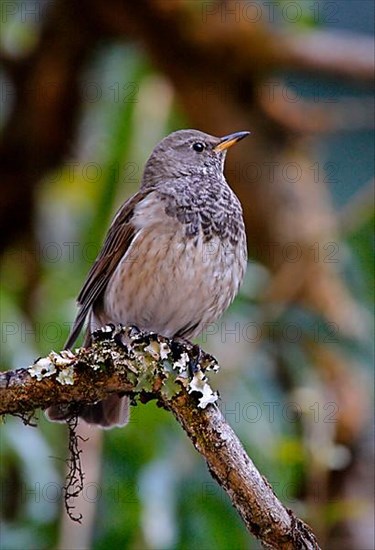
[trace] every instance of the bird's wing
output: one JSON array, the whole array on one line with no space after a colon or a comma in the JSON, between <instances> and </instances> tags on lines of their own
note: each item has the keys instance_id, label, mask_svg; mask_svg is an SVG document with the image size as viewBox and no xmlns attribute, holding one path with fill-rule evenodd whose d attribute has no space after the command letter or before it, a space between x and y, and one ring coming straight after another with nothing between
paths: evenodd
<instances>
[{"instance_id":1,"label":"bird's wing","mask_svg":"<svg viewBox=\"0 0 375 550\"><path fill-rule=\"evenodd\" d=\"M90 270L86 280L79 294L77 301L80 307L73 326L65 346L66 349L70 349L74 344L79 335L90 309L103 293L109 281L121 259L128 249L135 235L135 229L132 223L134 209L141 200L154 189L149 188L148 189L137 193L123 204L116 215L109 229L103 246L98 256Z\"/></svg>"}]
</instances>

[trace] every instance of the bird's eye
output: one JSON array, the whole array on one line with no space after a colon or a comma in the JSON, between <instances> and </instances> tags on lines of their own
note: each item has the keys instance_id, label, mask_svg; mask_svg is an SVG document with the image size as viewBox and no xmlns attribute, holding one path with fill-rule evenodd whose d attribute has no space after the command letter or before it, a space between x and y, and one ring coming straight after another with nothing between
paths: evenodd
<instances>
[{"instance_id":1,"label":"bird's eye","mask_svg":"<svg viewBox=\"0 0 375 550\"><path fill-rule=\"evenodd\" d=\"M205 145L204 144L200 142L195 142L192 147L196 152L200 153L205 149Z\"/></svg>"}]
</instances>

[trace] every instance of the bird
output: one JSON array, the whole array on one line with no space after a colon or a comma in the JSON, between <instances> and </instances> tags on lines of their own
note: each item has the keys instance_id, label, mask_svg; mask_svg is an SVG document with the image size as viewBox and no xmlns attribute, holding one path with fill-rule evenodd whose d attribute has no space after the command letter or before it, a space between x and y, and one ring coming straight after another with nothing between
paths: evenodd
<instances>
[{"instance_id":1,"label":"bird","mask_svg":"<svg viewBox=\"0 0 375 550\"><path fill-rule=\"evenodd\" d=\"M247 264L247 243L241 203L226 181L224 174L224 162L228 149L251 133L247 131L236 132L222 137L216 137L195 129L182 129L172 133L158 143L146 162L139 191L123 203L112 221L103 245L77 298L79 310L64 349L71 349L87 322L84 346L90 345L92 331L108 324L133 325L142 330L154 332L169 338L194 339L210 324L218 320L234 299L244 278ZM93 404L84 404L78 410L78 416L88 423L104 428L125 426L129 418L129 398L113 393L103 400ZM68 405L51 405L46 413L49 420L63 422L72 416L72 406Z\"/></svg>"}]
</instances>

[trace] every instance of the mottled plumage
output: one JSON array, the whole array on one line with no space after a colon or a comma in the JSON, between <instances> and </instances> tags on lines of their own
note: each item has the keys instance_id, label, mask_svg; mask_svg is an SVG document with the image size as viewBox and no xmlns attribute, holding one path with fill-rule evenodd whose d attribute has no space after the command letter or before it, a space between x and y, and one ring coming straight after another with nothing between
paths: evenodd
<instances>
[{"instance_id":1,"label":"mottled plumage","mask_svg":"<svg viewBox=\"0 0 375 550\"><path fill-rule=\"evenodd\" d=\"M168 337L178 336L190 339L198 335L207 324L215 322L232 302L244 277L247 259L245 231L240 203L224 178L223 165L227 148L246 136L249 132L241 132L220 139L195 130L181 130L168 136L156 146L146 164L140 191L123 204L113 221L100 254L91 269L78 298L80 309L66 347L73 346L87 318L89 320L86 344L90 342L90 332L108 323L133 324L144 330L154 331ZM84 406L80 414L86 421L106 427L125 424L128 418L128 398L112 395L106 400L94 405ZM54 406L47 411L51 420L64 420L69 413L66 408Z\"/></svg>"}]
</instances>

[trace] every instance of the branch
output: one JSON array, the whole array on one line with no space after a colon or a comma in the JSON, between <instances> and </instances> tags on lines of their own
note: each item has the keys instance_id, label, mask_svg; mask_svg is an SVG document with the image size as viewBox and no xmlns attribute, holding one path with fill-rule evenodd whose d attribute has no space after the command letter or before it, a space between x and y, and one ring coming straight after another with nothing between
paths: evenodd
<instances>
[{"instance_id":1,"label":"branch","mask_svg":"<svg viewBox=\"0 0 375 550\"><path fill-rule=\"evenodd\" d=\"M285 37L285 66L297 70L319 74L325 74L330 77L336 76L342 78L353 79L356 83L360 82L370 84L374 82L374 40L372 36L363 35L341 31L335 31L316 30Z\"/></svg>"},{"instance_id":2,"label":"branch","mask_svg":"<svg viewBox=\"0 0 375 550\"><path fill-rule=\"evenodd\" d=\"M344 131L353 131L373 129L374 123L372 116L374 101L372 97L349 98L327 98L326 103L317 104L311 99L301 99L296 102L289 101L287 97L293 97L293 92L287 95L288 88L286 84L281 89L277 88L272 90L272 97L270 97L269 88L265 94L263 89L268 86L267 80L261 86L259 95L260 104L269 117L284 127L287 131L302 134L315 134ZM272 86L272 81L268 84Z\"/></svg>"},{"instance_id":3,"label":"branch","mask_svg":"<svg viewBox=\"0 0 375 550\"><path fill-rule=\"evenodd\" d=\"M45 408L53 404L75 404L78 412L79 404L96 402L113 392L126 392L143 402L156 398L159 405L171 411L184 429L198 451L206 460L210 473L225 490L244 522L248 530L261 540L265 548L288 550L304 548L309 549L319 549L315 538L310 529L278 500L266 479L260 474L216 405L217 394L209 387L205 372L218 370L218 366L214 358L191 344L167 339L152 333L143 333L132 327L116 327L110 326L94 333L92 347L57 353L53 352L30 367L2 373L0 377L0 414L13 414L24 416L38 408Z\"/></svg>"}]
</instances>

